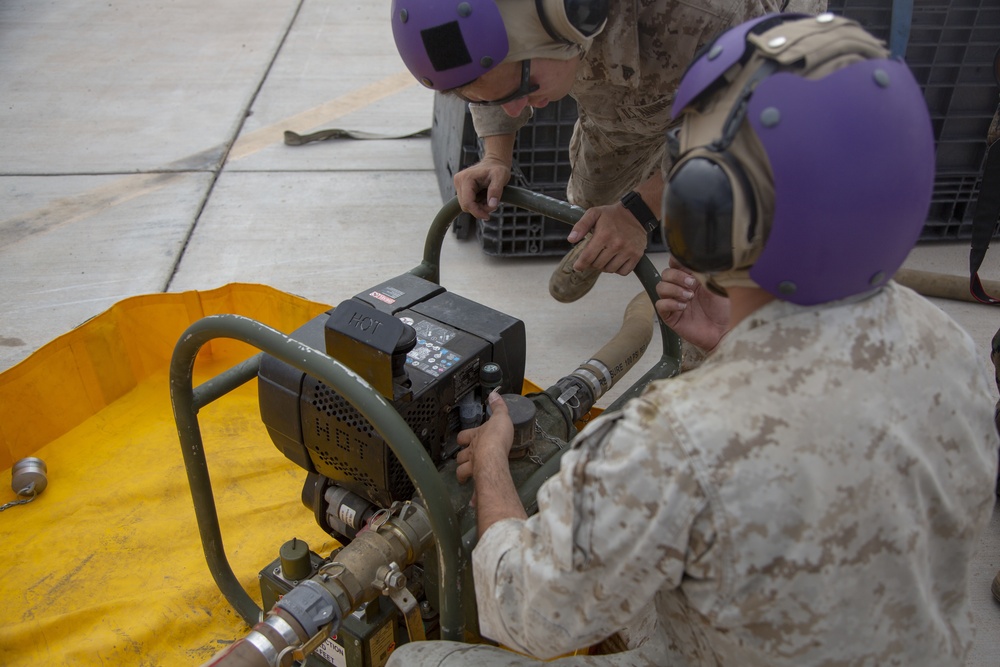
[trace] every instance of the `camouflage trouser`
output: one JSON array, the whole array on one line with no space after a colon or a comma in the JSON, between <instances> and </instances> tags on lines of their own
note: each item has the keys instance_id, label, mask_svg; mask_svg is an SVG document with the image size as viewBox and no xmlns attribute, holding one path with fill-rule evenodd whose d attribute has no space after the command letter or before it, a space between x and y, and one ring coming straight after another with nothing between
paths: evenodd
<instances>
[{"instance_id":1,"label":"camouflage trouser","mask_svg":"<svg viewBox=\"0 0 1000 667\"><path fill-rule=\"evenodd\" d=\"M651 639L638 648L608 655L595 655L566 657L548 661L542 661L497 647L445 641L430 641L405 644L397 648L390 657L386 667L455 667L464 666L487 667L540 667L544 665L554 667L667 667L686 664L658 639Z\"/></svg>"}]
</instances>

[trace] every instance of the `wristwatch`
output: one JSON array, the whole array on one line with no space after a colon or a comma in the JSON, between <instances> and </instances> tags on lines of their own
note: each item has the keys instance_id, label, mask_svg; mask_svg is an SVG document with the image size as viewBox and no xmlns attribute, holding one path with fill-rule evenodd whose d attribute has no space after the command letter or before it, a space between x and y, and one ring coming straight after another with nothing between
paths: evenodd
<instances>
[{"instance_id":1,"label":"wristwatch","mask_svg":"<svg viewBox=\"0 0 1000 667\"><path fill-rule=\"evenodd\" d=\"M658 228L660 223L656 216L649 208L638 193L634 191L630 191L622 197L620 201L627 210L629 210L636 219L647 232L651 232Z\"/></svg>"}]
</instances>

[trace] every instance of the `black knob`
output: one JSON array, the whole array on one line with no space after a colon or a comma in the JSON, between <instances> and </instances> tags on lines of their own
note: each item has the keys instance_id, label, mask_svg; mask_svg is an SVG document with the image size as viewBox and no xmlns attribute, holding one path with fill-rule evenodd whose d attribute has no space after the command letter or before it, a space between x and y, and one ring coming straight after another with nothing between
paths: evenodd
<instances>
[{"instance_id":1,"label":"black knob","mask_svg":"<svg viewBox=\"0 0 1000 667\"><path fill-rule=\"evenodd\" d=\"M480 372L480 383L486 393L499 386L502 384L503 376L502 371L498 363L489 362L482 365Z\"/></svg>"}]
</instances>

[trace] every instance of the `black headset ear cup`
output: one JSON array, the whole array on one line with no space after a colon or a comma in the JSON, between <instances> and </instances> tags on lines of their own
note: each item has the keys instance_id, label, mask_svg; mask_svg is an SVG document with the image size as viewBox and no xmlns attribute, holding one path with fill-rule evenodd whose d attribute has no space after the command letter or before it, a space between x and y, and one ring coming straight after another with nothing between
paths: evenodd
<instances>
[{"instance_id":1,"label":"black headset ear cup","mask_svg":"<svg viewBox=\"0 0 1000 667\"><path fill-rule=\"evenodd\" d=\"M733 269L733 233L734 195L730 178L719 163L706 157L692 157L679 163L671 175L664 194L664 221L666 241L671 254L686 267L700 273L713 273Z\"/></svg>"},{"instance_id":2,"label":"black headset ear cup","mask_svg":"<svg viewBox=\"0 0 1000 667\"><path fill-rule=\"evenodd\" d=\"M608 16L610 0L562 0L562 9L570 25L586 37L593 35L603 26ZM545 30L556 41L571 44L576 42L567 35L561 34L555 27L558 22L549 17L545 9L546 0L535 0L536 11Z\"/></svg>"},{"instance_id":3,"label":"black headset ear cup","mask_svg":"<svg viewBox=\"0 0 1000 667\"><path fill-rule=\"evenodd\" d=\"M590 36L599 30L606 20L609 12L609 0L563 0L568 21L578 30L586 36Z\"/></svg>"},{"instance_id":4,"label":"black headset ear cup","mask_svg":"<svg viewBox=\"0 0 1000 667\"><path fill-rule=\"evenodd\" d=\"M745 267L736 267L737 257L744 257L755 241L757 225L756 199L753 188L738 159L727 151L718 152L699 147L694 154L690 152L671 170L663 197L663 215L665 235L670 252L685 266L699 273L717 273ZM746 238L735 238L736 224L733 217L738 213L746 217Z\"/></svg>"}]
</instances>

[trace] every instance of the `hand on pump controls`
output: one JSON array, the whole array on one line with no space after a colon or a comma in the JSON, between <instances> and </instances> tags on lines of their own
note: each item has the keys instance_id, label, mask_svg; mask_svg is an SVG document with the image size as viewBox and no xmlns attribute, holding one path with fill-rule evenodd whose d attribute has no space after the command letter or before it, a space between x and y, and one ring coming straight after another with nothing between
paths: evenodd
<instances>
[{"instance_id":1,"label":"hand on pump controls","mask_svg":"<svg viewBox=\"0 0 1000 667\"><path fill-rule=\"evenodd\" d=\"M457 436L457 442L462 448L456 456L457 464L456 475L459 483L464 483L471 478L478 480L483 477L494 475L499 470L508 471L508 457L512 446L514 434L513 424L506 403L496 390L489 395L489 404L492 414L487 421L478 427L462 431Z\"/></svg>"},{"instance_id":2,"label":"hand on pump controls","mask_svg":"<svg viewBox=\"0 0 1000 667\"><path fill-rule=\"evenodd\" d=\"M463 431L458 434L457 441L463 448L458 454L456 475L460 484L472 477L475 483L473 503L476 507L477 530L480 537L495 523L507 519L525 519L527 515L521 502L511 475L508 458L513 443L514 429L506 403L500 394L495 391L489 395L489 404L492 414L488 421L476 428Z\"/></svg>"}]
</instances>

